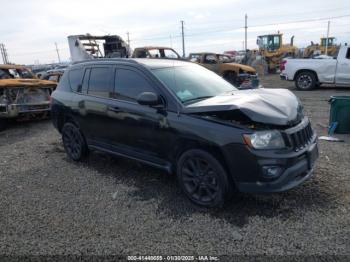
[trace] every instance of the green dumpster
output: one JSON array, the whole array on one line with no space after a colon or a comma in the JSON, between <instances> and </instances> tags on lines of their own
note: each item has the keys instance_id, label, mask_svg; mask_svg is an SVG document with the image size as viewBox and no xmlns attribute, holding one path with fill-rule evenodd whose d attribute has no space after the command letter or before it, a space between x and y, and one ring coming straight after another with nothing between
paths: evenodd
<instances>
[{"instance_id":1,"label":"green dumpster","mask_svg":"<svg viewBox=\"0 0 350 262\"><path fill-rule=\"evenodd\" d=\"M330 109L330 127L333 123L337 123L335 131L335 133L340 133L344 134L346 133L350 133L350 96L331 96L331 98L329 101L331 106Z\"/></svg>"}]
</instances>

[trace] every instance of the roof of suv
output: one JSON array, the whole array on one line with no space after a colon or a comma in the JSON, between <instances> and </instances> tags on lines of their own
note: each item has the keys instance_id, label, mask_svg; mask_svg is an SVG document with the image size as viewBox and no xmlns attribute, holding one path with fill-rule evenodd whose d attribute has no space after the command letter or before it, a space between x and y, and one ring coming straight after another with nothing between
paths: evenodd
<instances>
[{"instance_id":1,"label":"roof of suv","mask_svg":"<svg viewBox=\"0 0 350 262\"><path fill-rule=\"evenodd\" d=\"M95 64L104 63L115 63L117 62L133 64L140 64L150 69L165 68L167 67L184 66L188 65L189 63L192 64L192 62L182 61L183 60L165 59L160 59L138 58L109 58L107 59L103 59L87 60L81 61L74 63L72 67L75 67L75 65Z\"/></svg>"}]
</instances>

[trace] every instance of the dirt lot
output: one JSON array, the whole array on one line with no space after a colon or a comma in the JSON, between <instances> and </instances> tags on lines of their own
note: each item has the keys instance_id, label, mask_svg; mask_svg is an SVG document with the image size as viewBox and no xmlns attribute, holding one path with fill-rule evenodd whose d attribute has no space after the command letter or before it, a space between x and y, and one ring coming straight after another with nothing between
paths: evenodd
<instances>
[{"instance_id":1,"label":"dirt lot","mask_svg":"<svg viewBox=\"0 0 350 262\"><path fill-rule=\"evenodd\" d=\"M0 254L26 255L31 254L143 254L147 255L172 254L182 255L195 254L262 254L281 255L350 254L350 135L338 136L344 139L343 143L320 142L320 156L314 178L299 187L288 192L270 195L257 195L239 194L222 210L203 210L193 205L181 194L174 178L158 170L127 160L99 153L93 153L85 163L76 164L67 158L62 146L60 137L49 121L14 124L0 135ZM276 75L263 78L264 87L282 87L291 89L302 101L318 134L325 134L325 127L328 123L329 107L327 101L331 95L350 94L350 89L324 88L309 92L295 91L293 83L280 81Z\"/></svg>"}]
</instances>

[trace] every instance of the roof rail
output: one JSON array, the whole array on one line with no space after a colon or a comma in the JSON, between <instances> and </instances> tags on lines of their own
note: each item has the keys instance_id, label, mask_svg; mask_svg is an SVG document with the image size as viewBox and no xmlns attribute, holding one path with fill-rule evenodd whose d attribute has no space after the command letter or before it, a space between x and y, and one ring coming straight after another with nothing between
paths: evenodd
<instances>
[{"instance_id":1,"label":"roof rail","mask_svg":"<svg viewBox=\"0 0 350 262\"><path fill-rule=\"evenodd\" d=\"M136 64L138 64L138 62L130 58L100 58L96 59L90 59L79 61L73 62L72 65L78 64L85 63L101 62L118 62L128 62Z\"/></svg>"}]
</instances>

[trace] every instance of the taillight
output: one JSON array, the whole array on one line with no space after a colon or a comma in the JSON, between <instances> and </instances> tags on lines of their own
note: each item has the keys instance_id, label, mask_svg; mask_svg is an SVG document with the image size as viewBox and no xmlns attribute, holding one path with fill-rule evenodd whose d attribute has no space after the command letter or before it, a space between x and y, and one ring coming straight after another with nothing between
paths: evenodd
<instances>
[{"instance_id":1,"label":"taillight","mask_svg":"<svg viewBox=\"0 0 350 262\"><path fill-rule=\"evenodd\" d=\"M285 66L287 62L287 60L282 60L280 64L280 71L281 71L285 70Z\"/></svg>"}]
</instances>

